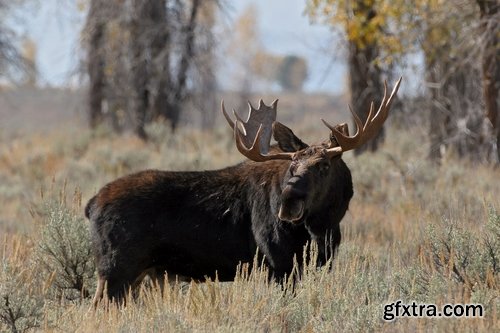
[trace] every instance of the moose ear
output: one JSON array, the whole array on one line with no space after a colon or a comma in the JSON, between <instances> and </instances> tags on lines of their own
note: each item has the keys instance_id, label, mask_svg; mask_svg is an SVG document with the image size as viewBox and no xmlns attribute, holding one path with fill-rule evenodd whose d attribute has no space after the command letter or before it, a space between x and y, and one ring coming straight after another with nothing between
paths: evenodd
<instances>
[{"instance_id":1,"label":"moose ear","mask_svg":"<svg viewBox=\"0 0 500 333\"><path fill-rule=\"evenodd\" d=\"M303 142L294 134L292 130L287 127L279 122L275 121L272 128L273 130L273 137L277 142L280 149L285 152L295 152L303 149L309 146Z\"/></svg>"}]
</instances>

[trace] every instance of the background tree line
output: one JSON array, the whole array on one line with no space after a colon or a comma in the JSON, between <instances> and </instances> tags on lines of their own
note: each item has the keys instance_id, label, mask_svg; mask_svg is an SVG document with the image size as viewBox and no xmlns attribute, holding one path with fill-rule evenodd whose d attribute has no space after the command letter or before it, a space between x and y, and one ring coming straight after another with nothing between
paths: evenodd
<instances>
[{"instance_id":1,"label":"background tree line","mask_svg":"<svg viewBox=\"0 0 500 333\"><path fill-rule=\"evenodd\" d=\"M477 161L500 161L500 122L500 2L496 0L416 0L305 0L306 15L314 22L332 27L332 35L340 35L343 41L349 76L350 105L365 118L371 101L379 102L384 79L393 82L411 58L422 58L425 86L419 95L406 97L399 110L408 118L422 120L414 114L426 114L430 145L429 157L437 162L449 152ZM204 127L213 126L213 113L217 108L217 65L221 56L221 41L217 39L215 29L230 4L219 0L90 0L84 1L87 18L82 38L89 84L88 113L92 128L106 121L117 131L132 129L142 138L146 139L145 124L160 119L166 119L174 130L178 126L181 114L187 107L200 109ZM241 64L235 71L240 76L240 86L233 88L240 91L242 100L248 98L255 80L277 83L283 90L300 91L307 77L307 62L301 56L272 54L263 49L258 37L255 8L250 8L234 23L227 52ZM0 25L0 77L13 79L20 72L27 73L33 65L28 52L22 52L14 32L1 20ZM0 18L6 18L12 9L28 0L8 1L0 0ZM382 131L378 138L358 151L377 149L385 136Z\"/></svg>"},{"instance_id":2,"label":"background tree line","mask_svg":"<svg viewBox=\"0 0 500 333\"><path fill-rule=\"evenodd\" d=\"M107 119L117 131L132 127L139 137L146 138L145 124L154 120L163 119L168 120L173 130L178 126L180 113L188 96L202 100L205 109L214 109L214 96L217 89L214 70L214 43L213 36L214 13L218 5L217 1L137 0L130 1L112 0L91 0L84 33L89 81L89 112L90 124L93 128ZM205 122L211 122L210 117L206 117Z\"/></svg>"}]
</instances>

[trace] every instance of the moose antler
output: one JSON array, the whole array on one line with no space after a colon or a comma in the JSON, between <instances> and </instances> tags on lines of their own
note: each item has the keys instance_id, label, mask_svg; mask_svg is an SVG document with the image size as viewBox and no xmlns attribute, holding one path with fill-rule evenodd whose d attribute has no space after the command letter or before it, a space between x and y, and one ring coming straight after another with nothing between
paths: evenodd
<instances>
[{"instance_id":1,"label":"moose antler","mask_svg":"<svg viewBox=\"0 0 500 333\"><path fill-rule=\"evenodd\" d=\"M259 108L255 109L249 101L249 113L247 121L243 121L233 108L233 113L236 119L234 122L227 113L224 106L224 101L221 102L221 108L224 116L234 132L237 147L241 154L254 161L259 162L278 159L289 160L293 158L294 153L277 153L269 154L269 149L273 126L276 119L277 106L278 100L276 100L269 106L265 105L261 98L259 102Z\"/></svg>"},{"instance_id":2,"label":"moose antler","mask_svg":"<svg viewBox=\"0 0 500 333\"><path fill-rule=\"evenodd\" d=\"M356 134L352 136L349 136L347 131L341 129L337 126L333 126L321 119L326 126L331 130L332 134L339 145L338 147L332 147L327 149L327 156L332 157L356 148L362 145L375 136L380 130L388 115L392 103L401 83L402 76L396 83L388 99L387 96L387 82L384 82L384 97L378 110L374 115L374 105L373 100L371 103L369 113L366 121L364 125L360 119L349 105L349 110L353 115L357 130Z\"/></svg>"}]
</instances>

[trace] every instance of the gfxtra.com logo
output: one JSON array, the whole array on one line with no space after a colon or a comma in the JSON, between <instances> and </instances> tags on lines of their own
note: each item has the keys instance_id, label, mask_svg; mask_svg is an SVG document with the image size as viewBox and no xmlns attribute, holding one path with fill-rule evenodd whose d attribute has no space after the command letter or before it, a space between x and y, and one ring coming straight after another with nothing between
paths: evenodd
<instances>
[{"instance_id":1,"label":"gfxtra.com logo","mask_svg":"<svg viewBox=\"0 0 500 333\"><path fill-rule=\"evenodd\" d=\"M441 308L434 304L430 304L411 302L410 304L406 304L399 300L398 301L384 305L383 319L386 321L392 321L397 318L408 317L413 317L417 318L421 317L448 318L475 318L484 316L484 308L482 304L444 304Z\"/></svg>"}]
</instances>

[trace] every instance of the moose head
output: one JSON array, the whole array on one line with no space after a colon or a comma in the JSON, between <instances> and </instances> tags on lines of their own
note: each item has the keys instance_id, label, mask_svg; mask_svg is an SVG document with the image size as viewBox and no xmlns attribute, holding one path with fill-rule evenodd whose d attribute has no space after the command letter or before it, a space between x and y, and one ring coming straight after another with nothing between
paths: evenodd
<instances>
[{"instance_id":1,"label":"moose head","mask_svg":"<svg viewBox=\"0 0 500 333\"><path fill-rule=\"evenodd\" d=\"M357 127L356 134L350 137L347 123L332 126L327 121L320 119L330 131L329 139L319 144L308 145L295 135L291 129L276 120L278 99L268 106L260 99L258 109L254 108L249 101L250 112L245 122L233 108L234 121L229 116L222 101L221 107L223 115L233 130L237 149L246 157L255 162L263 162L271 160L286 160L291 161L282 181L281 203L278 213L279 219L293 223L302 222L307 216L308 212L313 211L324 202L330 187L322 185L331 183L336 176L334 165L342 153L359 147L374 137L379 131L387 118L390 108L401 82L401 77L396 83L390 95L387 95L387 82L384 86L384 96L377 112L372 101L368 116L364 124L355 112L349 107ZM270 146L271 136L276 140L277 146Z\"/></svg>"}]
</instances>

